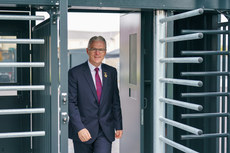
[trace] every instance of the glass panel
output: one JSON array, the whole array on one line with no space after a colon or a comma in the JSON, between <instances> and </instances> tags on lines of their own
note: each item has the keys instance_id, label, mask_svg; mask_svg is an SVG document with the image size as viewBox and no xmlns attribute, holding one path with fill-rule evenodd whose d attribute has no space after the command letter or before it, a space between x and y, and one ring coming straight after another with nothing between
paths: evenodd
<instances>
[{"instance_id":1,"label":"glass panel","mask_svg":"<svg viewBox=\"0 0 230 153\"><path fill-rule=\"evenodd\" d=\"M4 44L0 44L0 62L15 62L17 61L16 48L17 47L16 44L8 44L2 43ZM1 67L0 70L0 83L13 83L17 82L17 73L16 68L8 67ZM16 39L16 36L0 36L0 39Z\"/></svg>"},{"instance_id":2,"label":"glass panel","mask_svg":"<svg viewBox=\"0 0 230 153\"><path fill-rule=\"evenodd\" d=\"M134 34L129 35L129 83L135 85L137 85L137 61L136 63L137 59L137 35L136 33Z\"/></svg>"}]
</instances>

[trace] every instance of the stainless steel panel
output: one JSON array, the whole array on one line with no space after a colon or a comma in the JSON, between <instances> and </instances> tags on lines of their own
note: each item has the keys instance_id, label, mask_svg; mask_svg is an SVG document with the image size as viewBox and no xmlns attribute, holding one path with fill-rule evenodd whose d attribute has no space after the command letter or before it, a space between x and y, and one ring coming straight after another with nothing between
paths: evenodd
<instances>
[{"instance_id":1,"label":"stainless steel panel","mask_svg":"<svg viewBox=\"0 0 230 153\"><path fill-rule=\"evenodd\" d=\"M121 140L120 147L120 153L140 153L141 135L140 131L141 123L140 121L141 119L140 88L140 63L141 65L140 58L140 38L141 18L140 13L129 13L121 16L120 23L120 54L120 90L121 102L123 117L123 124L124 134ZM129 64L134 64L132 66ZM135 67L135 72L133 69Z\"/></svg>"}]
</instances>

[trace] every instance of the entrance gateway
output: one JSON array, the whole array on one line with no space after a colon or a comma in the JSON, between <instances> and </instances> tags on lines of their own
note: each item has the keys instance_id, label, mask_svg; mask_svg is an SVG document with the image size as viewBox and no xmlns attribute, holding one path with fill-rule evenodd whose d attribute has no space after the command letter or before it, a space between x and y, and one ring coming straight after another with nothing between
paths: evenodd
<instances>
[{"instance_id":1,"label":"entrance gateway","mask_svg":"<svg viewBox=\"0 0 230 153\"><path fill-rule=\"evenodd\" d=\"M9 49L0 51L4 57L0 64L2 77L8 78L1 82L0 91L8 91L0 98L1 103L0 118L3 124L0 129L0 151L8 153L12 152L55 153L59 152L68 153L68 140L67 83L68 57L67 44L67 11L106 12L115 12L124 13L121 17L121 45L120 56L121 82L120 89L124 120L124 136L120 144L120 153L135 152L139 153L150 152L156 153L175 152L224 152L229 153L229 129L228 125L229 99L229 86L227 82L229 78L228 37L228 22L220 23L220 13L225 14L228 9L227 0L217 5L214 0L209 2L201 1L197 3L189 1L182 3L176 0L174 3L157 1L151 2L147 0L130 2L120 1L115 4L113 1L51 1L43 0L38 2L34 0L26 1L1 1L0 21L2 38L0 40L1 44L17 44L15 50ZM43 17L34 16L35 12L40 10L47 11L50 15L49 19L36 26L33 21L43 19ZM7 61L5 57L10 54L14 55L16 60ZM13 74L17 79L12 80ZM218 9L219 11L211 10Z\"/></svg>"}]
</instances>

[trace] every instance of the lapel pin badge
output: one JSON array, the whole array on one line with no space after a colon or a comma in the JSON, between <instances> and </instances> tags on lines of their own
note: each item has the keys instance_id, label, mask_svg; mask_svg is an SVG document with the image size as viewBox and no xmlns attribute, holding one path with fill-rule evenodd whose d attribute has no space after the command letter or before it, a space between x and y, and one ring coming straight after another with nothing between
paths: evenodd
<instances>
[{"instance_id":1,"label":"lapel pin badge","mask_svg":"<svg viewBox=\"0 0 230 153\"><path fill-rule=\"evenodd\" d=\"M108 74L107 76L107 72L104 72L104 77L107 78Z\"/></svg>"}]
</instances>

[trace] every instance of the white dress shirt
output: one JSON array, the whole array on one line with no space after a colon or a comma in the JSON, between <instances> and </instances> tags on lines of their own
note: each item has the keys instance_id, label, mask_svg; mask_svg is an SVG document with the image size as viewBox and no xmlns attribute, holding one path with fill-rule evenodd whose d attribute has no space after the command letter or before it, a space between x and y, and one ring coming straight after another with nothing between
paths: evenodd
<instances>
[{"instance_id":1,"label":"white dress shirt","mask_svg":"<svg viewBox=\"0 0 230 153\"><path fill-rule=\"evenodd\" d=\"M89 62L89 61L88 59L88 63L90 70L93 80L95 87L96 89L96 85L95 76L96 72L95 69L96 67ZM101 82L102 86L103 85L103 81L102 78L103 80L102 73L101 64L98 66L99 70L100 71L98 71Z\"/></svg>"}]
</instances>

